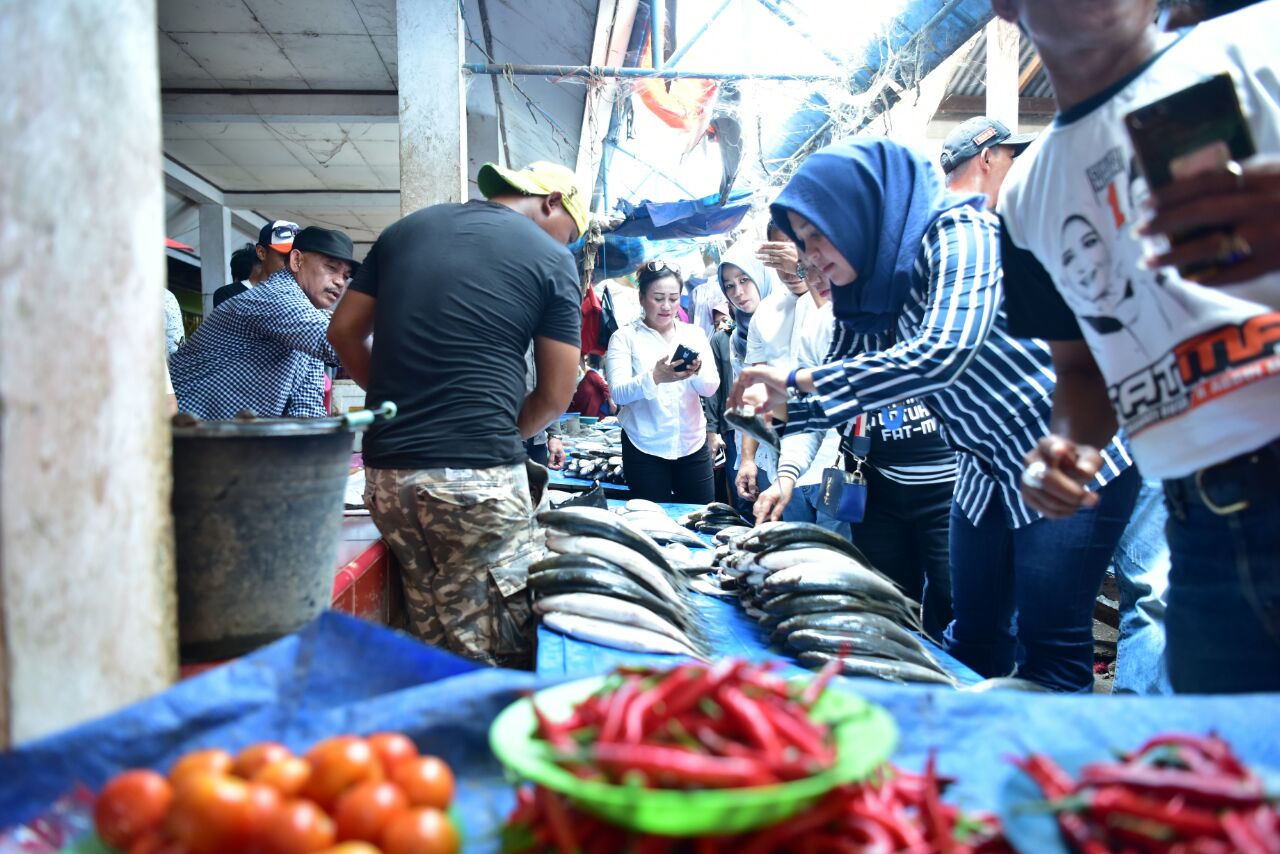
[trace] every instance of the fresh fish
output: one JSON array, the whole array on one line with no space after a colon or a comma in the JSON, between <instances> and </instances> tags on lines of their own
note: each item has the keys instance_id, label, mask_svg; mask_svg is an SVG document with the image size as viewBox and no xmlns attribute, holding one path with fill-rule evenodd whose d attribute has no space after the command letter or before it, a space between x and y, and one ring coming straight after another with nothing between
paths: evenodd
<instances>
[{"instance_id":1,"label":"fresh fish","mask_svg":"<svg viewBox=\"0 0 1280 854\"><path fill-rule=\"evenodd\" d=\"M532 574L554 569L597 569L617 573L621 571L617 566L599 558L581 554L563 554L551 551L547 556L530 565L528 572Z\"/></svg>"},{"instance_id":2,"label":"fresh fish","mask_svg":"<svg viewBox=\"0 0 1280 854\"><path fill-rule=\"evenodd\" d=\"M872 564L851 541L817 525L797 522L779 522L743 542L743 549L757 552L774 551L789 547L802 547L822 545L839 550L868 567Z\"/></svg>"},{"instance_id":3,"label":"fresh fish","mask_svg":"<svg viewBox=\"0 0 1280 854\"><path fill-rule=\"evenodd\" d=\"M725 421L735 428L763 444L772 448L776 451L780 451L780 437L774 428L758 412L748 415L745 411L731 409L724 413Z\"/></svg>"},{"instance_id":4,"label":"fresh fish","mask_svg":"<svg viewBox=\"0 0 1280 854\"><path fill-rule=\"evenodd\" d=\"M720 513L738 516L738 512L734 507L722 502L709 502L702 510L707 513Z\"/></svg>"},{"instance_id":5,"label":"fresh fish","mask_svg":"<svg viewBox=\"0 0 1280 854\"><path fill-rule=\"evenodd\" d=\"M802 547L782 549L756 553L756 562L763 568L770 571L783 569L800 564L816 564L842 565L853 564L870 568L869 564L863 563L841 550L819 545L810 545Z\"/></svg>"},{"instance_id":6,"label":"fresh fish","mask_svg":"<svg viewBox=\"0 0 1280 854\"><path fill-rule=\"evenodd\" d=\"M869 612L853 613L830 613L803 614L786 619L774 630L773 639L781 641L795 631L804 630L832 631L851 634L863 634L882 637L904 646L922 651L927 651L920 640L912 633L889 617Z\"/></svg>"},{"instance_id":7,"label":"fresh fish","mask_svg":"<svg viewBox=\"0 0 1280 854\"><path fill-rule=\"evenodd\" d=\"M744 525L739 524L725 527L716 533L714 537L715 541L719 543L729 543L736 537L741 534L749 532L750 528Z\"/></svg>"},{"instance_id":8,"label":"fresh fish","mask_svg":"<svg viewBox=\"0 0 1280 854\"><path fill-rule=\"evenodd\" d=\"M959 689L966 692L981 693L999 690L1016 691L1036 693L1052 693L1048 688L1028 680L1012 677L992 677L981 681L975 684Z\"/></svg>"},{"instance_id":9,"label":"fresh fish","mask_svg":"<svg viewBox=\"0 0 1280 854\"><path fill-rule=\"evenodd\" d=\"M688 644L656 632L628 625L622 625L579 615L553 611L544 614L542 618L545 625L562 634L602 646L634 652L684 655L694 658L704 659Z\"/></svg>"},{"instance_id":10,"label":"fresh fish","mask_svg":"<svg viewBox=\"0 0 1280 854\"><path fill-rule=\"evenodd\" d=\"M666 513L660 505L655 502L644 499L632 499L625 502L624 509L627 511L634 511L653 512L662 515L665 519ZM619 462L614 465L622 464L619 458Z\"/></svg>"},{"instance_id":11,"label":"fresh fish","mask_svg":"<svg viewBox=\"0 0 1280 854\"><path fill-rule=\"evenodd\" d=\"M533 604L533 610L538 613L558 612L592 618L623 625L627 625L652 631L693 647L695 643L688 635L672 623L640 605L609 596L595 593L568 593L537 598Z\"/></svg>"},{"instance_id":12,"label":"fresh fish","mask_svg":"<svg viewBox=\"0 0 1280 854\"><path fill-rule=\"evenodd\" d=\"M762 609L771 615L783 618L804 614L845 611L857 611L861 603L859 599L845 594L812 594L790 593L766 599L762 604Z\"/></svg>"},{"instance_id":13,"label":"fresh fish","mask_svg":"<svg viewBox=\"0 0 1280 854\"><path fill-rule=\"evenodd\" d=\"M820 652L808 651L799 654L798 658L802 664L815 668L820 667L833 658L838 658L842 664L842 671L846 676L865 677L873 677L904 684L913 682L939 684L956 687L954 678L931 669L907 662L872 657L856 656L836 656Z\"/></svg>"},{"instance_id":14,"label":"fresh fish","mask_svg":"<svg viewBox=\"0 0 1280 854\"><path fill-rule=\"evenodd\" d=\"M638 553L669 573L671 568L667 565L659 547L652 539L616 514L605 509L590 507L575 507L545 510L538 514L537 520L546 527L572 535L582 535L604 538L620 544Z\"/></svg>"},{"instance_id":15,"label":"fresh fish","mask_svg":"<svg viewBox=\"0 0 1280 854\"><path fill-rule=\"evenodd\" d=\"M853 563L834 565L823 563L808 563L795 565L766 574L763 583L763 592L767 595L801 591L813 593L860 593L893 601L908 602L898 587L878 573L863 566Z\"/></svg>"},{"instance_id":16,"label":"fresh fish","mask_svg":"<svg viewBox=\"0 0 1280 854\"><path fill-rule=\"evenodd\" d=\"M797 651L815 651L837 656L861 655L909 662L946 674L945 670L937 660L922 650L899 644L882 636L845 633L806 629L794 632L787 636L786 644Z\"/></svg>"},{"instance_id":17,"label":"fresh fish","mask_svg":"<svg viewBox=\"0 0 1280 854\"><path fill-rule=\"evenodd\" d=\"M690 629L696 625L696 618L685 609L663 600L623 572L614 568L607 570L574 568L570 569L551 569L528 575L528 586L536 597L549 596L576 592L601 594L637 604L667 619L683 629Z\"/></svg>"},{"instance_id":18,"label":"fresh fish","mask_svg":"<svg viewBox=\"0 0 1280 854\"><path fill-rule=\"evenodd\" d=\"M693 547L705 547L706 543L687 529L677 524L664 513L656 513L646 510L626 512L621 517L660 544L667 542L677 542Z\"/></svg>"},{"instance_id":19,"label":"fresh fish","mask_svg":"<svg viewBox=\"0 0 1280 854\"><path fill-rule=\"evenodd\" d=\"M661 597L684 608L682 594L678 591L673 579L683 585L683 579L677 579L665 558L654 544L654 548L661 562L661 567L637 552L611 539L588 536L559 536L554 534L547 537L546 544L551 550L566 554L578 554L596 557L615 565L625 571Z\"/></svg>"}]
</instances>

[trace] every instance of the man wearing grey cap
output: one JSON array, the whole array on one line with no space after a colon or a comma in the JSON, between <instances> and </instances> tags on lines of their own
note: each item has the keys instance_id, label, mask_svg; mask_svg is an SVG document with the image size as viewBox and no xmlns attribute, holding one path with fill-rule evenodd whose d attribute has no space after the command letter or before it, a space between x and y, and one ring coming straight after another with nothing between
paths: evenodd
<instances>
[{"instance_id":1,"label":"man wearing grey cap","mask_svg":"<svg viewBox=\"0 0 1280 854\"><path fill-rule=\"evenodd\" d=\"M1035 134L1014 134L1000 121L984 116L968 119L956 127L947 137L944 143L940 161L949 189L984 194L987 198L987 210L994 209L1001 185L1015 158L1034 140Z\"/></svg>"}]
</instances>

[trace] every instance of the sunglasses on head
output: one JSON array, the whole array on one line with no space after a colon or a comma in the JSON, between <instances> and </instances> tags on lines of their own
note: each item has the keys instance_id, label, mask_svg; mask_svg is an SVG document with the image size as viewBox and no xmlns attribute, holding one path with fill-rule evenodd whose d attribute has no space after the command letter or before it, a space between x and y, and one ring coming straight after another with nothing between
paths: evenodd
<instances>
[{"instance_id":1,"label":"sunglasses on head","mask_svg":"<svg viewBox=\"0 0 1280 854\"><path fill-rule=\"evenodd\" d=\"M656 273L669 272L675 275L679 276L679 270L662 259L656 259L645 263L644 267L644 271L651 273Z\"/></svg>"},{"instance_id":2,"label":"sunglasses on head","mask_svg":"<svg viewBox=\"0 0 1280 854\"><path fill-rule=\"evenodd\" d=\"M300 229L298 225L294 223L282 223L274 226L271 233L273 241L280 241L291 240L296 237Z\"/></svg>"}]
</instances>

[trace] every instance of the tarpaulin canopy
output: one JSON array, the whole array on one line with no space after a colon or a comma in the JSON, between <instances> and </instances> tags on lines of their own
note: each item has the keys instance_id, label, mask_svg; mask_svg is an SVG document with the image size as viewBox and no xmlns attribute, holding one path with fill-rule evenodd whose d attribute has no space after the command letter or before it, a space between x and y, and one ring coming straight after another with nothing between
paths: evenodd
<instances>
[{"instance_id":1,"label":"tarpaulin canopy","mask_svg":"<svg viewBox=\"0 0 1280 854\"><path fill-rule=\"evenodd\" d=\"M749 190L733 192L724 206L718 206L719 193L697 199L660 203L646 200L636 204L620 200L617 207L627 216L623 223L612 230L612 235L645 237L651 240L704 237L724 233L736 227L751 209Z\"/></svg>"}]
</instances>

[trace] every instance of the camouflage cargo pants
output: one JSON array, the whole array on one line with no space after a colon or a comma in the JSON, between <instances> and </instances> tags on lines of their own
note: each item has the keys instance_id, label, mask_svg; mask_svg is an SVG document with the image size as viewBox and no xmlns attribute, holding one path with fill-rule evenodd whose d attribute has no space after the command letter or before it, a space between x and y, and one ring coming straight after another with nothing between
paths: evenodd
<instances>
[{"instance_id":1,"label":"camouflage cargo pants","mask_svg":"<svg viewBox=\"0 0 1280 854\"><path fill-rule=\"evenodd\" d=\"M488 665L532 669L535 626L526 589L527 567L543 554L543 537L533 518L534 509L524 464L478 469L366 469L365 502L377 527L400 563L411 632L425 642Z\"/></svg>"}]
</instances>

